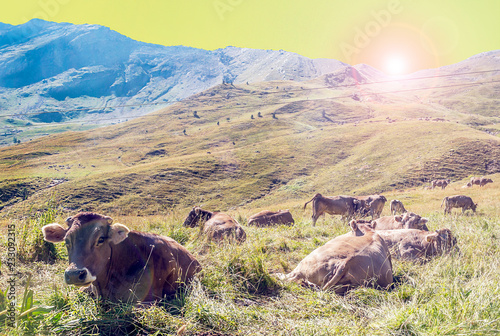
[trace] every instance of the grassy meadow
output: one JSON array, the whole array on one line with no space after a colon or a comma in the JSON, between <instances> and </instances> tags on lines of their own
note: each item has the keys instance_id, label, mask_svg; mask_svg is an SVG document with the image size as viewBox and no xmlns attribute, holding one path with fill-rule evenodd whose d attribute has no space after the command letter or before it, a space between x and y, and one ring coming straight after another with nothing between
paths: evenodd
<instances>
[{"instance_id":1,"label":"grassy meadow","mask_svg":"<svg viewBox=\"0 0 500 336\"><path fill-rule=\"evenodd\" d=\"M459 252L437 257L425 264L393 260L394 285L386 290L359 288L341 296L279 281L275 273L288 273L309 253L332 238L348 231L348 226L337 217L326 216L313 228L310 223L311 207L303 211L303 203L292 202L287 204L296 220L295 225L261 228L246 226L246 218L255 211L243 208L229 211L244 227L247 233L247 241L241 245L225 244L218 246L207 242L197 229L186 228L181 225L187 212L177 211L164 215L146 216L115 216L114 220L135 229L170 236L185 246L198 258L204 269L197 279L175 299L164 304L145 307L135 307L124 304L103 306L75 288L63 284L63 274L67 264L65 247L61 243L48 247L42 242L40 227L49 222L65 220L53 203L48 211L21 219L1 222L3 230L13 222L16 226L18 243L17 288L18 301L31 291L33 302L22 309L34 311L20 316L17 328L3 327L3 332L10 335L38 334L85 335L118 335L123 334L152 335L487 335L500 333L500 250L498 243L500 235L500 189L497 182L482 188L461 189L465 180L454 183L445 190L415 188L384 193L389 200L395 198L402 200L408 209L429 217L429 229L450 228L458 240ZM453 212L451 216L444 216L439 206L444 196L460 193L470 195L479 205L477 214ZM3 291L7 286L5 276L0 285ZM2 233L2 246L6 243L6 235ZM500 179L500 173L492 176L494 181ZM389 214L387 203L383 214Z\"/></svg>"},{"instance_id":2,"label":"grassy meadow","mask_svg":"<svg viewBox=\"0 0 500 336\"><path fill-rule=\"evenodd\" d=\"M498 133L500 122L495 84L439 90L381 94L381 87L332 86L332 78L323 77L307 82L270 82L247 85L220 85L169 107L122 124L95 129L64 132L0 148L0 244L1 264L0 289L6 295L11 272L7 259L9 227L15 227L17 262L15 269L18 327L8 327L5 295L0 296L0 333L11 335L51 334L64 335L391 335L487 335L500 333L500 251L497 244L500 237L500 145ZM302 206L318 192L324 195L358 195L378 193L401 200L407 209L429 218L429 229L450 228L457 238L460 252L440 256L425 264L393 261L395 283L385 291L361 287L341 296L279 281L276 273L289 273L306 255L329 240L348 231L348 226L337 217L327 216L311 227L311 205L304 211ZM93 211L105 214L133 229L170 236L189 249L203 265L203 273L183 292L165 304L142 307L96 303L76 288L63 285L63 274L68 262L64 245L43 243L40 227L51 222L61 222L80 211ZM243 225L248 240L240 245L212 245L197 230L181 226L191 208L197 205L207 210L228 212ZM247 226L247 217L263 209L289 209L296 220L293 226L259 228ZM445 217L440 206L444 196L466 194L479 204L477 215L457 213ZM489 176L495 182L484 187L460 188L473 176ZM451 178L452 184L444 190L423 188L436 178ZM389 215L388 202L382 214Z\"/></svg>"}]
</instances>

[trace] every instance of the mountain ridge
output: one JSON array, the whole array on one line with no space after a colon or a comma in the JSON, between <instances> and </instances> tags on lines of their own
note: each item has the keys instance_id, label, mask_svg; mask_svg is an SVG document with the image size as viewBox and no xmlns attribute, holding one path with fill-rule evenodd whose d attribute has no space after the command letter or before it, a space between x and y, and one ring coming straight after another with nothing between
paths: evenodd
<instances>
[{"instance_id":1,"label":"mountain ridge","mask_svg":"<svg viewBox=\"0 0 500 336\"><path fill-rule=\"evenodd\" d=\"M274 80L307 80L346 65L336 60L313 60L290 52L230 47L211 51L183 46L164 46L135 41L106 27L95 25L75 25L68 23L56 23L35 19L23 25L13 26L0 30L0 107L4 114L14 115L15 118L31 122L90 121L95 124L95 114L99 113L118 122L150 112L157 107L148 105L160 103L167 105L207 89L223 82L236 84ZM31 118L34 113L48 111L62 113L42 114L37 118ZM91 116L86 112L88 108L102 109L93 112ZM136 105L132 107L112 108L112 106ZM83 110L65 114L65 110Z\"/></svg>"}]
</instances>

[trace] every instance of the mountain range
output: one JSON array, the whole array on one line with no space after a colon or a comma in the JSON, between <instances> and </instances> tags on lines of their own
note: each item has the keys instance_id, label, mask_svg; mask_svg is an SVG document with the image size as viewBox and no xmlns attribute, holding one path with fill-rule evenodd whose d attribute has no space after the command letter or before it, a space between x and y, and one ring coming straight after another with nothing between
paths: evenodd
<instances>
[{"instance_id":1,"label":"mountain range","mask_svg":"<svg viewBox=\"0 0 500 336\"><path fill-rule=\"evenodd\" d=\"M325 59L310 59L290 52L229 47L211 51L181 46L164 46L138 42L105 27L97 25L79 25L49 22L38 19L34 19L24 24L16 26L0 24L0 114L35 123L90 120L92 124L120 122L141 115L192 95L224 82L234 84L275 80L305 81L347 66L340 61ZM100 122L95 113L107 115Z\"/></svg>"}]
</instances>

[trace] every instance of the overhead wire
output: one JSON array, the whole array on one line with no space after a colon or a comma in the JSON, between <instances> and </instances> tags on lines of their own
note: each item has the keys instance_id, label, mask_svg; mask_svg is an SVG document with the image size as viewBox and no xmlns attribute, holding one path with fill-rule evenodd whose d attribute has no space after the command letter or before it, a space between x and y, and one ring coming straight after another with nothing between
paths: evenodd
<instances>
[{"instance_id":1,"label":"overhead wire","mask_svg":"<svg viewBox=\"0 0 500 336\"><path fill-rule=\"evenodd\" d=\"M362 85L382 84L384 83L399 82L407 80L419 80L423 79L447 77L495 72L500 72L500 69L453 74L412 78L408 79L397 79L384 81L333 86L328 86L281 91L264 91L260 93L272 94L277 93L283 94L296 91L300 92L316 90L333 89L348 87L356 87ZM67 110L49 111L36 112L1 115L0 117L9 117L55 113L81 112L95 110L115 109L119 108L149 106L160 105L170 105L174 103L184 101L182 100L177 100L170 102L163 102L136 104L87 108L80 108ZM89 122L96 122L118 120L126 120L142 117L152 117L157 116L154 112L149 114L139 115L118 116L110 118L100 118L89 121L82 119L75 121L58 122L53 125L49 124L39 125L12 125L17 128L26 127L34 128L51 127L58 127L62 125L81 124L85 125ZM494 80L492 81L485 81L469 83L463 83L429 87L404 89L400 90L371 92L363 92L361 96L369 96L417 91L455 87L463 87L481 85L500 82L500 80ZM262 108L260 107L288 104L285 102L281 101L279 102L269 102L261 104L229 106L205 109L199 109L198 112L206 112L239 108ZM314 101L333 100L347 98L352 98L353 93L345 95L314 99L305 99L293 100L293 103L309 101ZM236 97L255 96L255 93L245 95L236 95L230 98ZM202 102L199 100L194 100L194 102Z\"/></svg>"}]
</instances>

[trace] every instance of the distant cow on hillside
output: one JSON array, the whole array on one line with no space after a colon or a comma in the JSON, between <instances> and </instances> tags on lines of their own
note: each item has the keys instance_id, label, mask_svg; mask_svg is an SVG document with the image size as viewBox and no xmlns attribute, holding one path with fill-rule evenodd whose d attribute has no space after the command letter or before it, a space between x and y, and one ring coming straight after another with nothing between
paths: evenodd
<instances>
[{"instance_id":1,"label":"distant cow on hillside","mask_svg":"<svg viewBox=\"0 0 500 336\"><path fill-rule=\"evenodd\" d=\"M469 183L470 183L471 186L475 185L479 185L481 187L489 183L492 183L493 181L492 179L483 177L472 177Z\"/></svg>"},{"instance_id":2,"label":"distant cow on hillside","mask_svg":"<svg viewBox=\"0 0 500 336\"><path fill-rule=\"evenodd\" d=\"M433 190L436 186L438 187L442 187L440 188L445 189L451 182L451 180L449 179L437 179L439 180L435 180L431 181L431 187Z\"/></svg>"},{"instance_id":3,"label":"distant cow on hillside","mask_svg":"<svg viewBox=\"0 0 500 336\"><path fill-rule=\"evenodd\" d=\"M230 216L226 214L218 212L212 212L204 210L199 207L194 207L192 209L186 218L183 225L190 227L196 227L206 220L203 226L203 232L212 240L220 242L225 238L235 239L238 242L244 242L246 239L246 233L238 222Z\"/></svg>"},{"instance_id":4,"label":"distant cow on hillside","mask_svg":"<svg viewBox=\"0 0 500 336\"><path fill-rule=\"evenodd\" d=\"M454 208L461 208L463 214L466 210L471 209L474 213L476 212L477 204L475 204L469 196L461 195L457 195L453 196L449 196L444 198L442 202L441 207L445 205L444 214L450 213L451 215L451 209Z\"/></svg>"}]
</instances>

